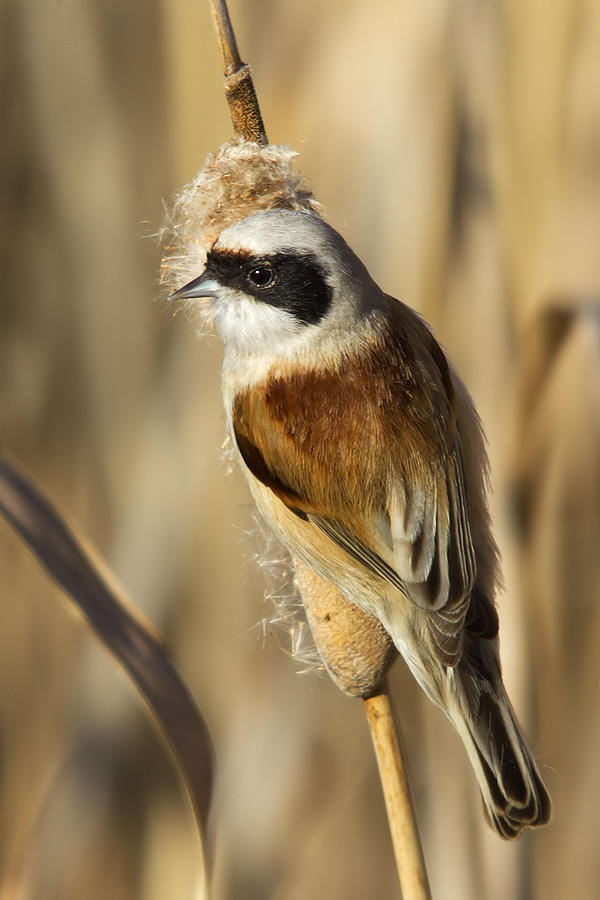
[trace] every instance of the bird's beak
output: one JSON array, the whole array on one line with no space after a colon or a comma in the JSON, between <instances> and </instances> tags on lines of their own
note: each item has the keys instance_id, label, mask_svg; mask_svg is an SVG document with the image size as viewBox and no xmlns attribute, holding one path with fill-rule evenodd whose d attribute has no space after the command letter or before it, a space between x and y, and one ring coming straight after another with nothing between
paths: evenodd
<instances>
[{"instance_id":1,"label":"bird's beak","mask_svg":"<svg viewBox=\"0 0 600 900\"><path fill-rule=\"evenodd\" d=\"M213 298L216 298L219 294L219 285L217 281L209 276L205 272L172 294L169 299Z\"/></svg>"}]
</instances>

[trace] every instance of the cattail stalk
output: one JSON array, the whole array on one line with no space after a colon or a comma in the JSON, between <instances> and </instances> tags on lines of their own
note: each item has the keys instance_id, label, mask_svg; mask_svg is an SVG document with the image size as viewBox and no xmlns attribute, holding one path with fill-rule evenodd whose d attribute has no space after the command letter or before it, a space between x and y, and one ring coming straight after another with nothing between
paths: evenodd
<instances>
[{"instance_id":1,"label":"cattail stalk","mask_svg":"<svg viewBox=\"0 0 600 900\"><path fill-rule=\"evenodd\" d=\"M400 732L392 712L386 673L398 655L393 642L377 618L364 612L345 598L337 588L299 560L294 558L295 580L302 597L314 639L325 667L338 687L349 696L363 699L379 770L402 893L403 900L431 900L429 885L409 781L407 764Z\"/></svg>"},{"instance_id":2,"label":"cattail stalk","mask_svg":"<svg viewBox=\"0 0 600 900\"><path fill-rule=\"evenodd\" d=\"M371 733L382 785L403 900L432 900L412 797L405 754L399 729L392 712L387 681L384 681L379 691L363 701Z\"/></svg>"}]
</instances>

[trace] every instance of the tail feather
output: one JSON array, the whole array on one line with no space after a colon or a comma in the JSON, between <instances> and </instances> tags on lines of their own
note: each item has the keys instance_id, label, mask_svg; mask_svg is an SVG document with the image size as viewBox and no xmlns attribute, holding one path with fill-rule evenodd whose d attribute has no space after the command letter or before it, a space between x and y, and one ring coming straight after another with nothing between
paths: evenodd
<instances>
[{"instance_id":1,"label":"tail feather","mask_svg":"<svg viewBox=\"0 0 600 900\"><path fill-rule=\"evenodd\" d=\"M452 672L458 690L451 692L458 701L458 707L448 709L451 718L463 740L477 776L487 817L492 827L505 839L515 839L525 827L536 827L547 823L551 816L551 803L548 791L521 730L499 675L492 680L476 678L460 663Z\"/></svg>"}]
</instances>

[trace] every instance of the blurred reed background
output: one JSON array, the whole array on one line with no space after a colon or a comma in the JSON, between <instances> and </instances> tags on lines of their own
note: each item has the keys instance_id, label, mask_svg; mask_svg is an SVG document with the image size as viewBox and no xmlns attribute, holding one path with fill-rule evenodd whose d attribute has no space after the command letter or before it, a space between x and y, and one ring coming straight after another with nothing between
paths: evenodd
<instances>
[{"instance_id":1,"label":"blurred reed background","mask_svg":"<svg viewBox=\"0 0 600 900\"><path fill-rule=\"evenodd\" d=\"M373 2L362 0L230 0L243 58L252 64L269 138L300 150L300 166L328 213L383 287L424 313L451 354L478 403L488 434L493 470L493 507L507 581L500 600L505 678L554 796L555 822L545 830L505 846L486 828L466 756L451 728L422 696L400 663L392 674L396 702L405 732L435 900L493 900L600 896L597 856L600 833L600 426L600 5L589 0ZM0 6L1 183L0 430L3 441L98 547L136 602L163 632L213 731L218 756L215 900L357 900L398 897L392 853L362 705L343 697L323 675L296 675L299 667L257 623L270 614L262 573L251 559L252 506L240 476L220 461L224 429L219 390L220 349L216 338L196 339L191 324L159 300L157 231L168 199L231 134L208 3L200 0L6 0ZM5 526L0 524L0 900L182 900L193 895L196 851L191 817L172 767L124 676L76 619Z\"/></svg>"}]
</instances>

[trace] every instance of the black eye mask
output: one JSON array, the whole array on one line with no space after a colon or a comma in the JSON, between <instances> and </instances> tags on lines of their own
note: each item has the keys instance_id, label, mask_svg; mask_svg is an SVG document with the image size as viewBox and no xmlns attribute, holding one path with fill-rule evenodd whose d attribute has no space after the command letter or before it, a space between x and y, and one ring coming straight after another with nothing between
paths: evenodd
<instances>
[{"instance_id":1,"label":"black eye mask","mask_svg":"<svg viewBox=\"0 0 600 900\"><path fill-rule=\"evenodd\" d=\"M300 322L306 324L317 324L326 314L331 306L332 291L327 282L324 271L313 254L307 253L301 254L288 249L266 257L259 257L248 254L227 252L213 249L208 253L205 275L214 279L222 286L235 288L259 301L281 309L291 314Z\"/></svg>"}]
</instances>

